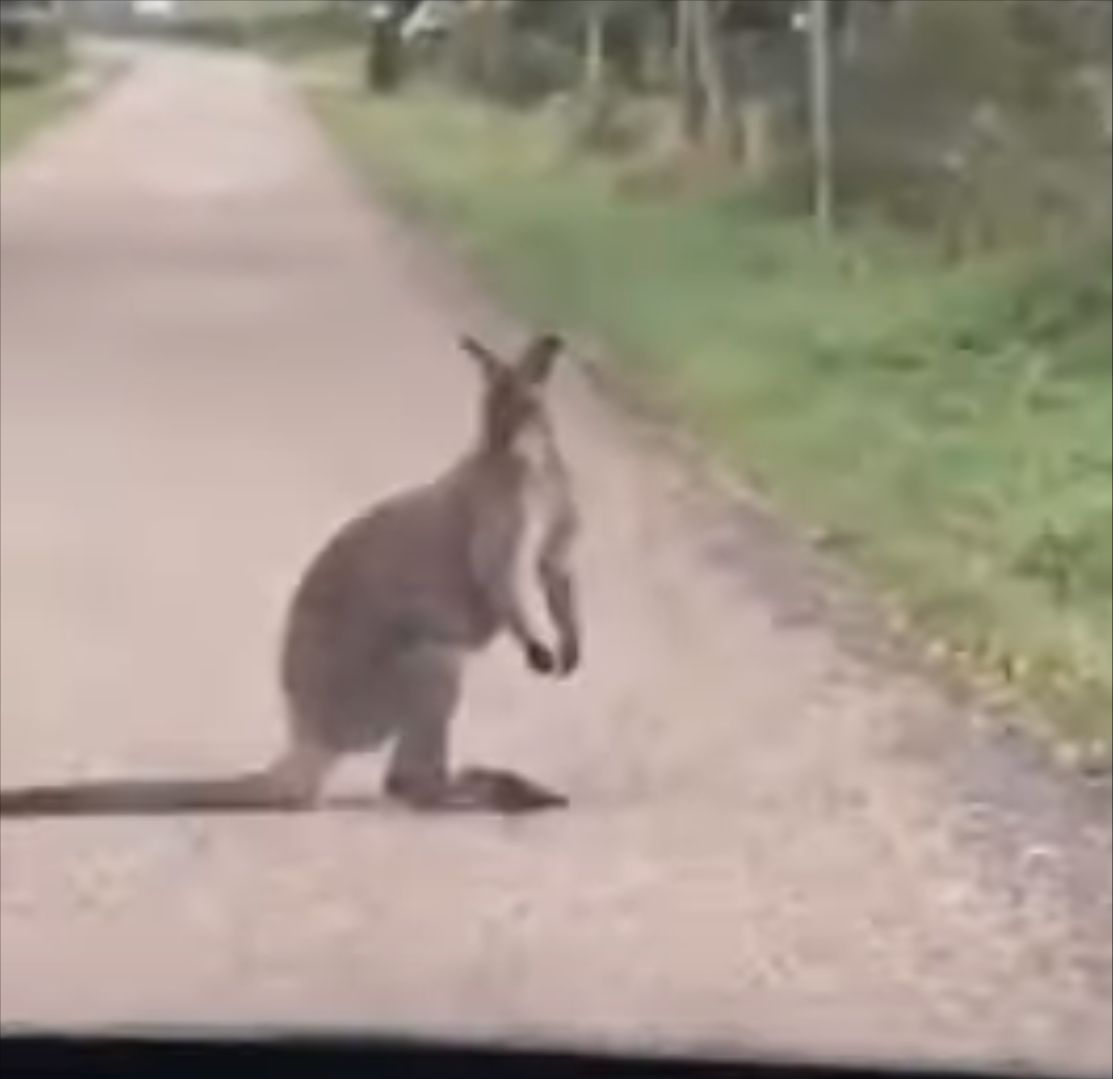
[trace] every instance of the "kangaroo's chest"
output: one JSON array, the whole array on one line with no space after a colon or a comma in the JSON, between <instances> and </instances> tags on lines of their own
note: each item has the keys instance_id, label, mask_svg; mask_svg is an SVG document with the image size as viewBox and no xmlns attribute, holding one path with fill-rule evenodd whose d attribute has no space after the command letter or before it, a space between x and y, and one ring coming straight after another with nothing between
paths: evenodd
<instances>
[{"instance_id":1,"label":"kangaroo's chest","mask_svg":"<svg viewBox=\"0 0 1113 1079\"><path fill-rule=\"evenodd\" d=\"M524 439L517 449L522 467L519 495L520 524L514 555L514 562L521 595L528 595L536 581L536 571L539 560L551 534L568 511L570 495L564 470L551 444L545 437Z\"/></svg>"}]
</instances>

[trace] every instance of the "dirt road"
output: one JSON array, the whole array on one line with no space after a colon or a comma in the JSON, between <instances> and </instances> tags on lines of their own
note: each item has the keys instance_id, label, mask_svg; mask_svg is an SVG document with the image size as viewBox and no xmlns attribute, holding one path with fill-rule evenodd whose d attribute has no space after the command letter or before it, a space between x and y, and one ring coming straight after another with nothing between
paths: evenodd
<instances>
[{"instance_id":1,"label":"dirt road","mask_svg":"<svg viewBox=\"0 0 1113 1079\"><path fill-rule=\"evenodd\" d=\"M2 834L0 1013L6 1023L327 1025L531 1041L1027 1064L1063 1074L1108 1072L1110 983L1108 794L1054 777L1010 741L986 733L926 680L862 649L840 603L823 599L810 561L759 513L705 490L676 456L567 367L557 391L557 420L579 481L588 525L582 558L589 626L587 667L567 686L532 679L504 647L477 661L457 739L457 758L517 766L569 792L572 811L522 823L345 811L291 818L5 822ZM277 75L250 58L148 51L96 104L47 134L2 173L3 783L238 768L262 761L281 737L273 658L285 600L306 559L337 523L376 497L441 469L470 434L475 383L452 340L464 328L510 344L523 332L488 306L449 261L356 194ZM373 783L378 762L362 761L338 779L342 789Z\"/></svg>"}]
</instances>

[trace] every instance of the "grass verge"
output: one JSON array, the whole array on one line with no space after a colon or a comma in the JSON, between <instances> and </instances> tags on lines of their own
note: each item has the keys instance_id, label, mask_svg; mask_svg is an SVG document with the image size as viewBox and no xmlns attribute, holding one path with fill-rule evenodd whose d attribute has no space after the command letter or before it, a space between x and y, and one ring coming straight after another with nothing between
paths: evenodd
<instances>
[{"instance_id":1,"label":"grass verge","mask_svg":"<svg viewBox=\"0 0 1113 1079\"><path fill-rule=\"evenodd\" d=\"M40 81L17 82L0 82L0 160L5 160L27 140L38 129L54 119L75 100L75 93L62 79L52 78Z\"/></svg>"},{"instance_id":2,"label":"grass verge","mask_svg":"<svg viewBox=\"0 0 1113 1079\"><path fill-rule=\"evenodd\" d=\"M680 202L621 196L611 163L571 155L554 120L430 94L376 100L315 79L309 98L323 125L347 156L404 206L450 231L516 308L538 321L589 331L608 345L625 374L671 404L677 415L799 522L823 530L898 603L920 632L942 643L968 672L1039 703L1040 731L1104 759L1111 741L1111 272L1108 239L1059 251L1019 252L949 268L900 237L859 231L822 250L807 227L736 196Z\"/></svg>"}]
</instances>

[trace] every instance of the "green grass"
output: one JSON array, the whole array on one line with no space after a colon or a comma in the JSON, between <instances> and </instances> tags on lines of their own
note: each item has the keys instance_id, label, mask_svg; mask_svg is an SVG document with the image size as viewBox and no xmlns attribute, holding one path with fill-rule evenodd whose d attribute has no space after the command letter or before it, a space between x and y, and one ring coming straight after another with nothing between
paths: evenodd
<instances>
[{"instance_id":1,"label":"green grass","mask_svg":"<svg viewBox=\"0 0 1113 1079\"><path fill-rule=\"evenodd\" d=\"M73 100L73 92L57 78L35 82L0 83L0 160L7 159L34 132L57 117Z\"/></svg>"},{"instance_id":2,"label":"green grass","mask_svg":"<svg viewBox=\"0 0 1113 1079\"><path fill-rule=\"evenodd\" d=\"M859 233L821 250L806 223L777 217L741 197L692 202L635 200L618 194L611 165L570 155L553 120L420 93L389 101L318 85L310 97L325 127L355 163L404 206L447 229L520 312L542 323L587 330L607 343L622 371L661 400L797 521L833 532L847 556L895 598L922 634L945 641L960 664L1036 700L1047 732L1104 751L1110 746L1111 520L1110 254L1107 242L1071 251L1017 254L950 269L895 235Z\"/></svg>"}]
</instances>

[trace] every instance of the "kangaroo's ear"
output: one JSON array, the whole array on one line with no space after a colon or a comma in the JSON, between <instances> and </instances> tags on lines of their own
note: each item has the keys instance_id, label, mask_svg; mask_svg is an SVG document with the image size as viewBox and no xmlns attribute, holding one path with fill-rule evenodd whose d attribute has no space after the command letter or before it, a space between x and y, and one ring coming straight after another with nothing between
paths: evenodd
<instances>
[{"instance_id":1,"label":"kangaroo's ear","mask_svg":"<svg viewBox=\"0 0 1113 1079\"><path fill-rule=\"evenodd\" d=\"M546 333L535 338L526 348L519 359L518 366L521 375L531 383L540 384L547 380L552 370L557 354L562 350L564 343L560 337L551 333Z\"/></svg>"},{"instance_id":2,"label":"kangaroo's ear","mask_svg":"<svg viewBox=\"0 0 1113 1079\"><path fill-rule=\"evenodd\" d=\"M492 351L475 339L467 335L463 335L457 340L460 348L478 362L484 376L488 381L492 381L506 371L506 364Z\"/></svg>"}]
</instances>

